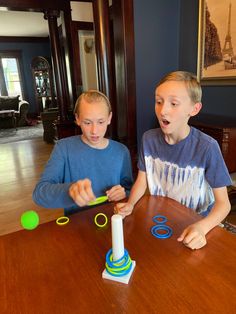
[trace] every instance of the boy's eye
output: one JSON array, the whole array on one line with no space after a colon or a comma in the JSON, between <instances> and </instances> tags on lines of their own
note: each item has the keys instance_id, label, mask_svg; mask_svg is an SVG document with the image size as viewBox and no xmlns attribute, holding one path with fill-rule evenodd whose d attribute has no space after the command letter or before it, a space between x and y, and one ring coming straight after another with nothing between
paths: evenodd
<instances>
[{"instance_id":1,"label":"boy's eye","mask_svg":"<svg viewBox=\"0 0 236 314\"><path fill-rule=\"evenodd\" d=\"M177 103L173 103L172 101L171 105L175 107L176 105L177 107Z\"/></svg>"},{"instance_id":2,"label":"boy's eye","mask_svg":"<svg viewBox=\"0 0 236 314\"><path fill-rule=\"evenodd\" d=\"M84 121L82 122L86 125L90 125L91 123L88 121Z\"/></svg>"},{"instance_id":3,"label":"boy's eye","mask_svg":"<svg viewBox=\"0 0 236 314\"><path fill-rule=\"evenodd\" d=\"M101 125L105 123L105 121L99 121L99 125L100 123Z\"/></svg>"},{"instance_id":4,"label":"boy's eye","mask_svg":"<svg viewBox=\"0 0 236 314\"><path fill-rule=\"evenodd\" d=\"M160 105L162 102L161 100L156 100L156 104Z\"/></svg>"}]
</instances>

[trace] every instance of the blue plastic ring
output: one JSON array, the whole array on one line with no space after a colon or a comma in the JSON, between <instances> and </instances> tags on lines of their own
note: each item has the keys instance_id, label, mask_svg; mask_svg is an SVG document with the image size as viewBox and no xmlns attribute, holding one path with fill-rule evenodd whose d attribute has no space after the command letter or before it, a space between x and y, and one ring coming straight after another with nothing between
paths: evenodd
<instances>
[{"instance_id":1,"label":"blue plastic ring","mask_svg":"<svg viewBox=\"0 0 236 314\"><path fill-rule=\"evenodd\" d=\"M151 228L151 231L152 235L156 237L157 238L163 239L171 237L171 236L173 232L171 228L169 226L165 225L162 225L158 224L160 225L156 225ZM166 231L166 233L162 233L158 232L161 230L162 231Z\"/></svg>"},{"instance_id":2,"label":"blue plastic ring","mask_svg":"<svg viewBox=\"0 0 236 314\"><path fill-rule=\"evenodd\" d=\"M165 216L161 215L157 215L153 217L153 221L157 223L158 224L165 224L163 223L167 222L167 218Z\"/></svg>"},{"instance_id":3,"label":"blue plastic ring","mask_svg":"<svg viewBox=\"0 0 236 314\"><path fill-rule=\"evenodd\" d=\"M132 267L132 262L129 255L127 250L125 248L124 251L124 256L114 262L112 260L112 249L111 249L107 252L106 257L106 269L109 274L116 277L119 277L127 275L130 271ZM112 272L109 271L109 268L113 269L112 270Z\"/></svg>"}]
</instances>

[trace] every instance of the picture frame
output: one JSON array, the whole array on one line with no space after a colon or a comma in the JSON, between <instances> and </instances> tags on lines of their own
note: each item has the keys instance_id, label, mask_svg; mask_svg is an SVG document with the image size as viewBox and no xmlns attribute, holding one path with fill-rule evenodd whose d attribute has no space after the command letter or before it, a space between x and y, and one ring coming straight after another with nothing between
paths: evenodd
<instances>
[{"instance_id":1,"label":"picture frame","mask_svg":"<svg viewBox=\"0 0 236 314\"><path fill-rule=\"evenodd\" d=\"M198 49L197 72L197 76L202 85L236 85L236 0L230 0L226 1L218 0L199 0L199 12L198 35Z\"/></svg>"}]
</instances>

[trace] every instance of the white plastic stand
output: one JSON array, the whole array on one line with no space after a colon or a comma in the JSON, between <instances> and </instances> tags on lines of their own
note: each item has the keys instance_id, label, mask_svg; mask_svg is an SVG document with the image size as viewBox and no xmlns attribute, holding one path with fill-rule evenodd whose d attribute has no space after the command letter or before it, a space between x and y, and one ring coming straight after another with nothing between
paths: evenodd
<instances>
[{"instance_id":1,"label":"white plastic stand","mask_svg":"<svg viewBox=\"0 0 236 314\"><path fill-rule=\"evenodd\" d=\"M111 220L112 226L112 252L113 260L116 261L120 259L124 254L124 249L123 228L123 220L121 215L116 214L112 216ZM128 284L130 278L136 265L136 261L132 261L132 267L129 273L123 276L119 276L119 277L109 274L106 269L104 270L102 274L102 278Z\"/></svg>"},{"instance_id":2,"label":"white plastic stand","mask_svg":"<svg viewBox=\"0 0 236 314\"><path fill-rule=\"evenodd\" d=\"M102 274L102 278L114 281L123 283L128 284L131 276L136 265L136 262L132 260L132 267L129 273L123 276L118 277L110 275L107 271L105 268Z\"/></svg>"}]
</instances>

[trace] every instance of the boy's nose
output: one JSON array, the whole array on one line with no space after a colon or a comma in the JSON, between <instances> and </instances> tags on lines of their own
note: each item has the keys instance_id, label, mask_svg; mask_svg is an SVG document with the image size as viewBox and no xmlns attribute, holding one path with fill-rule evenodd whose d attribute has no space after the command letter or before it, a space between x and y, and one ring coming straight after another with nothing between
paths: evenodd
<instances>
[{"instance_id":1,"label":"boy's nose","mask_svg":"<svg viewBox=\"0 0 236 314\"><path fill-rule=\"evenodd\" d=\"M168 106L165 104L163 104L160 108L160 114L163 115L167 114L168 112Z\"/></svg>"},{"instance_id":2,"label":"boy's nose","mask_svg":"<svg viewBox=\"0 0 236 314\"><path fill-rule=\"evenodd\" d=\"M94 124L92 124L91 131L92 134L96 134L97 130L97 126Z\"/></svg>"}]
</instances>

